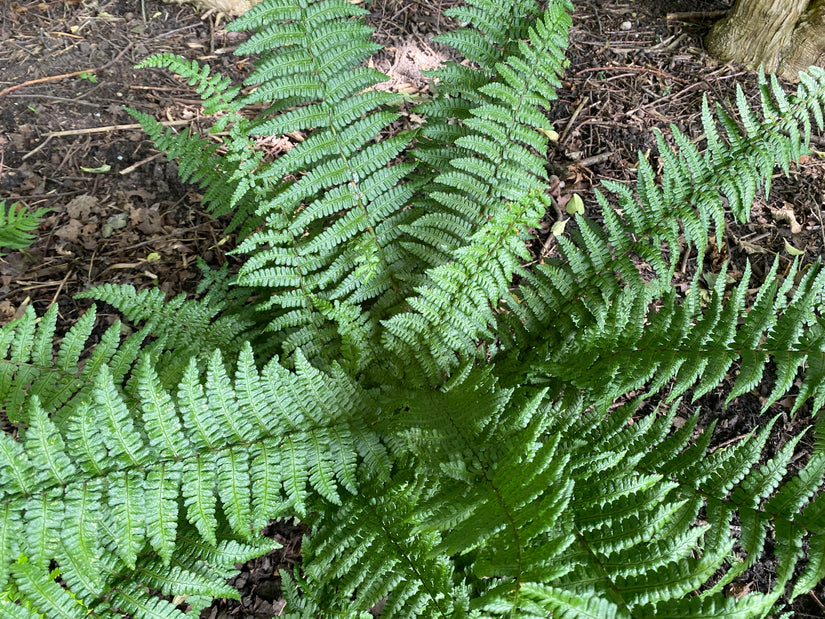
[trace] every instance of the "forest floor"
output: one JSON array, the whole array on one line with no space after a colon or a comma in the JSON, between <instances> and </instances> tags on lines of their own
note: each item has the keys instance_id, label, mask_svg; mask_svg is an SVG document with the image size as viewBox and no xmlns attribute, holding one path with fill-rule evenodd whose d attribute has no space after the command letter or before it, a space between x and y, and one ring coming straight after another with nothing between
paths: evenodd
<instances>
[{"instance_id":1,"label":"forest floor","mask_svg":"<svg viewBox=\"0 0 825 619\"><path fill-rule=\"evenodd\" d=\"M200 15L189 6L166 5L154 0L0 0L0 200L49 209L33 247L0 258L0 325L18 316L31 304L39 314L56 302L63 325L69 327L90 305L73 295L103 283L128 283L140 288L158 286L168 294L193 294L198 280L197 257L214 266L238 260L227 254L235 240L201 210L199 188L180 183L176 165L159 153L123 107L135 108L184 131L208 127L197 97L185 83L164 71L132 69L137 62L157 52L172 52L205 62L238 82L249 73L250 62L230 53L245 36L227 31L217 15ZM715 61L703 52L702 37L730 4L724 0L577 1L570 38L570 66L550 117L560 137L552 158L560 207L576 192L583 198L588 214L598 216L592 188L604 179L633 181L639 153L656 167L659 161L652 128L668 132L671 124L692 136L701 135L700 112L703 95L730 108L738 83L751 103L759 100L755 73ZM825 197L825 158L817 152L792 169L789 176L777 174L769 197L758 196L750 224L726 226L722 246L713 245L704 265L718 273L726 260L734 281L750 259L755 292L777 255L784 273L790 264L789 247L802 251L803 266L821 256L825 246L822 207ZM445 49L430 39L452 23L439 14L456 0L376 0L366 3L378 41L387 46L371 62L393 78L389 87L411 94L426 94L427 85L419 73L444 57ZM217 601L202 617L268 618L282 612L278 573L300 561L301 527L275 522L269 531L284 547L244 566L234 583L241 592L241 602ZM760 416L765 391L755 391L725 405L722 389L703 398L703 426L717 418L716 445L731 444L780 413L771 444L775 448L810 422L810 412L789 416L791 396ZM774 566L759 562L726 590L729 595L767 589ZM825 617L825 585L793 603L794 617ZM687 286L696 267L694 255L686 254L677 277ZM553 250L545 243L551 219L537 240L537 253ZM114 313L99 312L102 322L115 322ZM825 139L816 136L813 146L825 149Z\"/></svg>"}]
</instances>

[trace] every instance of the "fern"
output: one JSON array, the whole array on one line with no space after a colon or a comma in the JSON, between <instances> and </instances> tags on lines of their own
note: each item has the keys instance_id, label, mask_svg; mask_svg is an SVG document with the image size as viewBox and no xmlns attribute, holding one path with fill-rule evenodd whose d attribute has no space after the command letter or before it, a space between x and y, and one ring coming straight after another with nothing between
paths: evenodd
<instances>
[{"instance_id":1,"label":"fern","mask_svg":"<svg viewBox=\"0 0 825 619\"><path fill-rule=\"evenodd\" d=\"M16 203L7 206L5 201L0 200L0 250L12 250L23 249L29 246L36 239L31 233L38 228L40 218L47 213L47 209L38 209L32 212Z\"/></svg>"},{"instance_id":2,"label":"fern","mask_svg":"<svg viewBox=\"0 0 825 619\"><path fill-rule=\"evenodd\" d=\"M207 207L239 233L240 273L206 272L198 300L106 285L83 294L120 311L129 327L116 323L95 340L96 308L59 337L56 309L0 327L0 402L15 431L0 436L0 576L3 617L106 617L171 618L195 615L217 597L238 597L226 581L236 565L274 547L260 532L272 518L298 518L308 526L301 567L281 577L291 617L766 617L825 578L825 427L819 419L772 454L766 452L776 418L734 444L713 449L713 423L701 433L691 402L732 380L728 402L765 383L766 367L775 370L764 408L791 393L815 415L825 402L824 273L820 262L780 273L777 262L751 302L749 265L737 286L727 290L724 266L707 300L700 295L701 268L686 293L672 286L676 266L685 244L704 257L709 234L722 232L727 211L745 222L757 191L768 191L775 167L788 172L824 119L825 71L812 68L791 96L763 75L758 112L738 93L733 112L703 102L704 149L676 129L657 135L662 181L641 155L634 187L606 181L597 192L601 220L578 217L553 258L527 268L529 234L548 209L547 118L563 70L570 3L475 0L449 10L464 26L439 38L467 59L432 71L434 97L415 110L428 120L420 131L395 133L400 96L375 88L385 77L364 65L375 49L361 8L345 0L264 0L231 27L254 32L237 53L257 55L256 67L243 86L170 53L150 58L142 66L171 69L194 87L221 138L176 134L134 111L158 145L179 160L183 179L202 184ZM776 565L771 587L734 599L724 589L760 560ZM277 158L265 151L264 138L286 138L291 146ZM652 267L653 278L641 276L639 261Z\"/></svg>"}]
</instances>

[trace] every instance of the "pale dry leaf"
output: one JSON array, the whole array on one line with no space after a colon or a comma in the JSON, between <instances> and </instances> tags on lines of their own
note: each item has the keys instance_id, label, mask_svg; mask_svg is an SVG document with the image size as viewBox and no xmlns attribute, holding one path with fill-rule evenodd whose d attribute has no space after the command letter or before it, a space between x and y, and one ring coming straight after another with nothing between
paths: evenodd
<instances>
[{"instance_id":1,"label":"pale dry leaf","mask_svg":"<svg viewBox=\"0 0 825 619\"><path fill-rule=\"evenodd\" d=\"M797 221L792 207L789 203L785 203L781 209L771 209L771 213L773 218L776 223L785 223L789 225L792 234L798 234L803 231L803 227Z\"/></svg>"}]
</instances>

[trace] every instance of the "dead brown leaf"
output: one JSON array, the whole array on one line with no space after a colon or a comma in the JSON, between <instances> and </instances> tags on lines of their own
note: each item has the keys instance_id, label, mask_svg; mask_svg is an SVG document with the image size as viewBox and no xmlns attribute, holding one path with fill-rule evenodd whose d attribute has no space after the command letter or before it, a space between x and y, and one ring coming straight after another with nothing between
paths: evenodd
<instances>
[{"instance_id":1,"label":"dead brown leaf","mask_svg":"<svg viewBox=\"0 0 825 619\"><path fill-rule=\"evenodd\" d=\"M66 206L66 211L70 218L74 220L87 220L92 212L98 208L98 198L87 194L82 194L71 200Z\"/></svg>"},{"instance_id":2,"label":"dead brown leaf","mask_svg":"<svg viewBox=\"0 0 825 619\"><path fill-rule=\"evenodd\" d=\"M143 208L141 207L133 210L130 214L130 222L132 227L136 228L141 232L148 235L160 233L163 229L162 224L162 217L156 208Z\"/></svg>"},{"instance_id":3,"label":"dead brown leaf","mask_svg":"<svg viewBox=\"0 0 825 619\"><path fill-rule=\"evenodd\" d=\"M68 242L73 243L77 242L81 233L83 227L80 221L76 219L71 219L67 224L56 230L55 235L59 238Z\"/></svg>"}]
</instances>

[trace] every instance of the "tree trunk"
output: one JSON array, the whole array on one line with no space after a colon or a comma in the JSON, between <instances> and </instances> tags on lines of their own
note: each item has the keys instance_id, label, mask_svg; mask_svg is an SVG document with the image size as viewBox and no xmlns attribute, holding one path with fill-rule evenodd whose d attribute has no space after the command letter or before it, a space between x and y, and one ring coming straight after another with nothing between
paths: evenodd
<instances>
[{"instance_id":1,"label":"tree trunk","mask_svg":"<svg viewBox=\"0 0 825 619\"><path fill-rule=\"evenodd\" d=\"M706 38L706 45L710 53L723 61L735 61L756 69L761 64L767 72L774 72L789 80L797 81L799 72L811 65L823 66L825 62L825 0L737 0L728 16L716 24Z\"/></svg>"}]
</instances>

